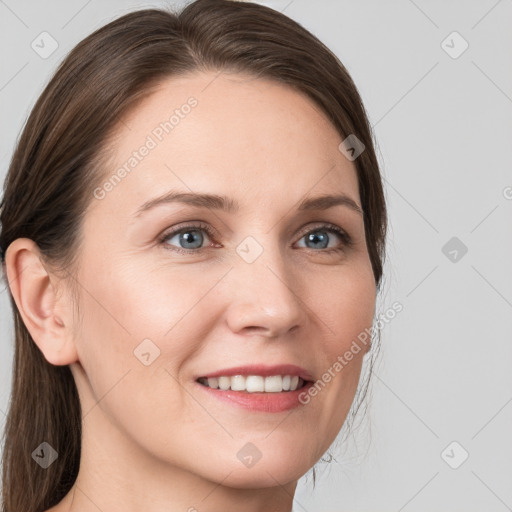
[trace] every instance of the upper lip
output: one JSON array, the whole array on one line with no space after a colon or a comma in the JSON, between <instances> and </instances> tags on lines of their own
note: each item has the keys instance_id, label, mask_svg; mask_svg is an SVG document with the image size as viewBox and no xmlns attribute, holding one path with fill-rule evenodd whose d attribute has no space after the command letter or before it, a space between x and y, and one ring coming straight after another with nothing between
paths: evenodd
<instances>
[{"instance_id":1,"label":"upper lip","mask_svg":"<svg viewBox=\"0 0 512 512\"><path fill-rule=\"evenodd\" d=\"M223 376L246 375L244 376L253 375L267 377L265 376L284 375L297 376L306 381L312 381L314 380L311 374L303 368L292 364L283 364L279 365L274 365L270 366L266 365L250 365L227 368L205 374L199 375L198 378L210 378Z\"/></svg>"}]
</instances>

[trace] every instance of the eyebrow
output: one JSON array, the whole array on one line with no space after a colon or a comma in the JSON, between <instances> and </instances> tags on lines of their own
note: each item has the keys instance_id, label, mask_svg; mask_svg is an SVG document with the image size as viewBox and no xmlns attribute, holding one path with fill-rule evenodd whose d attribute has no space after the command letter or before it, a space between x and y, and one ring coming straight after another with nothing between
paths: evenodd
<instances>
[{"instance_id":1,"label":"eyebrow","mask_svg":"<svg viewBox=\"0 0 512 512\"><path fill-rule=\"evenodd\" d=\"M240 207L236 201L228 197L213 194L199 193L188 193L171 191L163 195L150 200L145 203L135 212L134 216L139 217L145 212L161 205L173 203L179 203L188 204L200 208L204 208L224 211L230 213L235 213L239 211ZM351 198L343 193L336 195L324 195L312 198L306 198L298 206L298 211L321 210L326 210L339 205L347 207L363 217L363 212L360 206Z\"/></svg>"}]
</instances>

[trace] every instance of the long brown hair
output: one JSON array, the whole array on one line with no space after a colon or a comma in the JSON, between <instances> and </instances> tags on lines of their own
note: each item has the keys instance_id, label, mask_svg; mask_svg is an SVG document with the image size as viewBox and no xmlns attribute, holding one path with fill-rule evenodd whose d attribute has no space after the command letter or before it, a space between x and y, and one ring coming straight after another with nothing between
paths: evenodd
<instances>
[{"instance_id":1,"label":"long brown hair","mask_svg":"<svg viewBox=\"0 0 512 512\"><path fill-rule=\"evenodd\" d=\"M364 216L367 245L377 288L381 283L387 222L384 194L370 126L359 94L345 67L329 49L303 27L281 13L257 4L224 0L196 0L178 13L157 9L141 10L127 14L102 27L79 43L64 60L42 93L30 114L14 152L5 182L2 202L0 243L3 266L5 252L10 243L20 237L30 238L37 244L45 261L51 268L71 276L76 268L82 221L94 189L102 181L102 161L108 149L109 136L129 109L150 93L153 85L164 79L199 70L242 72L286 84L310 97L337 129L342 140L353 133L366 147L355 161ZM70 490L78 474L81 446L81 417L79 397L69 366L54 366L47 362L31 337L10 294L15 326L15 350L11 398L4 432L2 512L41 512L57 504ZM48 442L58 453L58 459L45 470L33 461L32 452L43 442Z\"/></svg>"}]
</instances>

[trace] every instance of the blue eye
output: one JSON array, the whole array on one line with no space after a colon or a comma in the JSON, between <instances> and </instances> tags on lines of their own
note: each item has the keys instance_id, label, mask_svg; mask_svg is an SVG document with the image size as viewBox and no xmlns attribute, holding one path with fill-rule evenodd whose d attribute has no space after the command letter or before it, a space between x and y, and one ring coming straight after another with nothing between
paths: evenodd
<instances>
[{"instance_id":1,"label":"blue eye","mask_svg":"<svg viewBox=\"0 0 512 512\"><path fill-rule=\"evenodd\" d=\"M201 247L204 238L200 230L196 230L188 229L185 231L183 231L169 238L169 241L176 237L180 237L178 243L182 245L182 248L189 249L197 249Z\"/></svg>"},{"instance_id":2,"label":"blue eye","mask_svg":"<svg viewBox=\"0 0 512 512\"><path fill-rule=\"evenodd\" d=\"M193 225L181 227L180 229L172 231L163 235L160 242L168 246L172 250L183 253L198 252L202 247L205 238L202 233L207 232L207 238L213 235L212 229L208 225L201 224L197 225ZM178 239L173 244L169 243L174 238ZM179 244L177 248L174 244Z\"/></svg>"},{"instance_id":3,"label":"blue eye","mask_svg":"<svg viewBox=\"0 0 512 512\"><path fill-rule=\"evenodd\" d=\"M306 247L314 249L324 249L328 248L328 245L331 239L331 237L327 233L331 230L319 229L318 230L312 231L307 234L301 240L305 238Z\"/></svg>"},{"instance_id":4,"label":"blue eye","mask_svg":"<svg viewBox=\"0 0 512 512\"><path fill-rule=\"evenodd\" d=\"M337 226L329 224L325 224L307 232L300 240L305 239L306 241L306 248L313 249L327 249L322 252L340 251L345 247L350 246L352 242L350 236L344 231ZM342 247L327 247L332 238L329 234L335 234L341 241Z\"/></svg>"},{"instance_id":5,"label":"blue eye","mask_svg":"<svg viewBox=\"0 0 512 512\"><path fill-rule=\"evenodd\" d=\"M180 253L187 254L199 253L204 248L205 239L211 239L214 235L214 231L208 224L195 224L194 225L184 226L166 233L160 237L160 243L169 249ZM333 224L323 224L312 230L307 231L299 240L306 239L306 245L301 247L324 253L339 252L352 245L352 239L344 230ZM329 246L333 234L342 242L336 246Z\"/></svg>"}]
</instances>

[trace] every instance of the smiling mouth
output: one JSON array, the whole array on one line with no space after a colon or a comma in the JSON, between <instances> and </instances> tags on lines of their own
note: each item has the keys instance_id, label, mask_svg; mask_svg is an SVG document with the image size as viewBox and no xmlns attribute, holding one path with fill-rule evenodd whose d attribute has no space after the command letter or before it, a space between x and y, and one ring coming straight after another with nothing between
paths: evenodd
<instances>
[{"instance_id":1,"label":"smiling mouth","mask_svg":"<svg viewBox=\"0 0 512 512\"><path fill-rule=\"evenodd\" d=\"M197 378L197 382L206 387L222 391L239 391L249 393L277 393L295 391L305 386L309 382L295 375L274 375L270 376L248 375L234 375L232 376L204 377Z\"/></svg>"}]
</instances>

